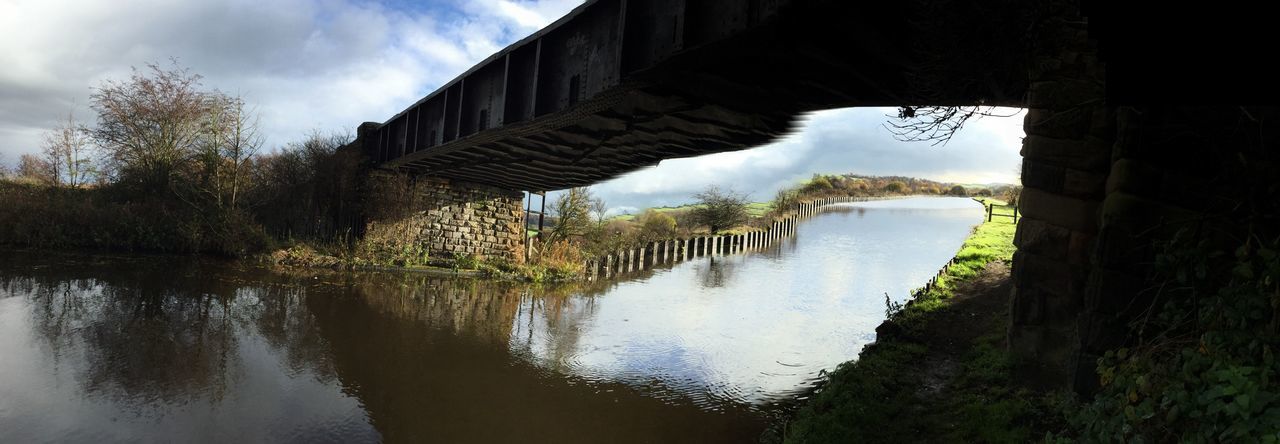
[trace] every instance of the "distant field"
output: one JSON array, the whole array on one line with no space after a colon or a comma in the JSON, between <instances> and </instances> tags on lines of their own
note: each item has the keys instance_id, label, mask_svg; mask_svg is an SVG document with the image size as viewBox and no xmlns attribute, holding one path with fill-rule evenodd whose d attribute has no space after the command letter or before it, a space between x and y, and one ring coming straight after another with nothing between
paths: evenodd
<instances>
[{"instance_id":1,"label":"distant field","mask_svg":"<svg viewBox=\"0 0 1280 444\"><path fill-rule=\"evenodd\" d=\"M771 209L771 204L764 202L755 202L747 205L747 210L751 217L758 217L762 216L766 213Z\"/></svg>"},{"instance_id":2,"label":"distant field","mask_svg":"<svg viewBox=\"0 0 1280 444\"><path fill-rule=\"evenodd\" d=\"M754 202L747 204L747 212L752 217L759 217L770 210L770 204L765 202ZM700 205L694 204L671 207L653 207L652 210L659 212L672 212L692 210ZM624 214L611 217L610 220L630 221L634 220L640 214Z\"/></svg>"}]
</instances>

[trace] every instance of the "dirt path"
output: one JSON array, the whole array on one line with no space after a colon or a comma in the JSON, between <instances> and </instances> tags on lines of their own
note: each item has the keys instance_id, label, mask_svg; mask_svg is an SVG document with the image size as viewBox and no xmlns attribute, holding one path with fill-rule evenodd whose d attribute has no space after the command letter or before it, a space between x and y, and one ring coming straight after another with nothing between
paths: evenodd
<instances>
[{"instance_id":1,"label":"dirt path","mask_svg":"<svg viewBox=\"0 0 1280 444\"><path fill-rule=\"evenodd\" d=\"M917 340L927 346L928 353L921 369L916 395L919 399L917 413L928 419L920 422L940 429L918 431L922 437L937 437L947 435L957 427L955 413L949 409L958 395L954 386L962 375L965 355L973 350L983 341L992 341L993 334L999 335L996 346L1001 349L1005 348L1004 332L1006 327L1011 285L1009 265L999 262L991 262L977 276L956 286L948 307L933 314ZM968 387L959 390L972 389Z\"/></svg>"}]
</instances>

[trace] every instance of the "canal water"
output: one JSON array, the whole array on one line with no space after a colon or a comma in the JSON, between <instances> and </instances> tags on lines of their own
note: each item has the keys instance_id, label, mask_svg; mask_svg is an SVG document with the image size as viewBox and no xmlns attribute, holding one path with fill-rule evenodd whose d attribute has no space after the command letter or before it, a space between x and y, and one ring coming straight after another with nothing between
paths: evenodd
<instances>
[{"instance_id":1,"label":"canal water","mask_svg":"<svg viewBox=\"0 0 1280 444\"><path fill-rule=\"evenodd\" d=\"M857 355L885 316L885 296L901 302L945 264L984 215L979 204L962 198L915 198L836 205L800 224L795 237L764 251L692 261L637 274L625 280L572 287L531 286L400 273L277 272L207 259L30 253L0 253L0 442L260 442L751 442L826 372Z\"/></svg>"}]
</instances>

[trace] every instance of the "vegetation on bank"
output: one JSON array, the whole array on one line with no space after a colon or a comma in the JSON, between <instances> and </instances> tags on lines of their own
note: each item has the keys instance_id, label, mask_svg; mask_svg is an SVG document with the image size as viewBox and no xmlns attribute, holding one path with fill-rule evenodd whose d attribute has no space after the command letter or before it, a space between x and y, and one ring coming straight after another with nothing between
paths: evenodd
<instances>
[{"instance_id":1,"label":"vegetation on bank","mask_svg":"<svg viewBox=\"0 0 1280 444\"><path fill-rule=\"evenodd\" d=\"M1011 359L1004 351L1008 306L996 305L963 313L958 325L954 308L970 302L953 297L974 275L982 279L984 261L1009 262L1014 227L1010 218L997 218L978 227L957 256L957 261L934 287L903 307L889 306L889 321L876 330L880 337L855 360L841 365L784 428L785 442L935 441L952 442L1280 442L1280 362L1275 355L1280 336L1280 242L1274 216L1280 203L1273 185L1248 198L1232 217L1204 216L1174 227L1156 246L1151 274L1144 278L1148 286L1133 296L1137 315L1126 326L1124 345L1108 351L1097 361L1096 388L1086 398L1067 392L1037 392L1018 387ZM976 339L949 343L965 329L978 328ZM938 356L959 356L949 377L947 367ZM1236 249L1220 248L1235 241Z\"/></svg>"},{"instance_id":2,"label":"vegetation on bank","mask_svg":"<svg viewBox=\"0 0 1280 444\"><path fill-rule=\"evenodd\" d=\"M774 221L793 211L799 203L827 197L883 197L919 195L990 196L994 193L1011 200L1017 199L1020 187L1008 186L995 189L966 189L961 186L915 178L894 176L828 175L816 174L806 181L778 191L771 202L748 202L746 196L731 190L712 186L694 196L694 202L683 206L651 208L635 215L606 216L607 205L587 187L568 190L549 206L551 219L541 241L545 243L563 243L569 245L558 247L579 249L582 257L599 257L611 252L641 247L655 241L691 237L709 234L740 234L747 231L767 228Z\"/></svg>"},{"instance_id":3,"label":"vegetation on bank","mask_svg":"<svg viewBox=\"0 0 1280 444\"><path fill-rule=\"evenodd\" d=\"M935 310L946 307L948 299L954 294L955 286L976 276L989 262L998 261L1010 264L1016 247L1012 243L1017 228L1010 218L995 218L991 221L979 224L965 241L955 256L954 261L948 268L927 291L917 292L914 298L900 310L895 310L895 316L890 317L890 321L906 326L915 326L913 320ZM1003 201L991 199L975 199L984 204L992 203L1002 205Z\"/></svg>"},{"instance_id":4,"label":"vegetation on bank","mask_svg":"<svg viewBox=\"0 0 1280 444\"><path fill-rule=\"evenodd\" d=\"M357 212L348 207L357 191L360 154L339 150L351 137L313 134L304 141L265 153L254 113L241 98L202 87L200 77L176 66L167 69L153 64L145 70L137 70L126 80L106 80L93 89L91 107L97 118L88 125L69 120L47 134L41 155L23 155L17 171L4 173L0 188L0 245L37 248L86 249L215 254L242 257L305 239L331 240L351 236Z\"/></svg>"},{"instance_id":5,"label":"vegetation on bank","mask_svg":"<svg viewBox=\"0 0 1280 444\"><path fill-rule=\"evenodd\" d=\"M1013 387L1012 362L1003 347L1006 315L998 310L986 319L964 318L960 328L978 329L972 342L961 349L941 342L958 333L948 319L957 288L979 276L990 263L1008 264L1012 260L1015 225L1006 217L979 224L957 253L954 262L931 289L920 292L904 306L887 302L888 319L877 331L877 341L864 349L857 360L839 365L785 426L784 442L807 443L846 442L900 442L918 439L940 442L1025 442L1039 437L1054 421L1050 399ZM949 373L942 371L950 366L935 360L941 353L956 353L955 369Z\"/></svg>"},{"instance_id":6,"label":"vegetation on bank","mask_svg":"<svg viewBox=\"0 0 1280 444\"><path fill-rule=\"evenodd\" d=\"M1275 215L1280 213L1280 188L1271 169L1262 171L1271 178L1250 183L1270 183L1270 187L1254 187L1230 217L1202 218L1179 228L1155 247L1155 263L1147 287L1136 295L1134 304L1142 310L1128 326L1128 342L1107 352L1097 361L1097 396L1064 406L1063 412L1071 426L1051 438L1057 442L1280 442L1280 360L1275 357L1280 340L1280 232Z\"/></svg>"}]
</instances>

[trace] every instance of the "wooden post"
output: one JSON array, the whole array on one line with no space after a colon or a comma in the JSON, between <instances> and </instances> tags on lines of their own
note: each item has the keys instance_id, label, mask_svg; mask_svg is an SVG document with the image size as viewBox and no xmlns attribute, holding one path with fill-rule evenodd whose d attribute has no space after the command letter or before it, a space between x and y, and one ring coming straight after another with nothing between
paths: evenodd
<instances>
[{"instance_id":1,"label":"wooden post","mask_svg":"<svg viewBox=\"0 0 1280 444\"><path fill-rule=\"evenodd\" d=\"M1016 225L1019 214L1018 211L1018 208L1015 204L1013 207L1013 221Z\"/></svg>"},{"instance_id":2,"label":"wooden post","mask_svg":"<svg viewBox=\"0 0 1280 444\"><path fill-rule=\"evenodd\" d=\"M988 217L987 221L990 222L992 221L994 204L988 204L987 209Z\"/></svg>"}]
</instances>

